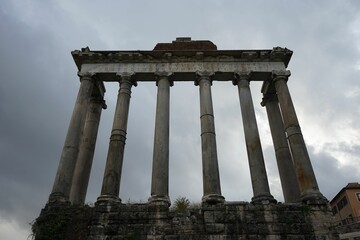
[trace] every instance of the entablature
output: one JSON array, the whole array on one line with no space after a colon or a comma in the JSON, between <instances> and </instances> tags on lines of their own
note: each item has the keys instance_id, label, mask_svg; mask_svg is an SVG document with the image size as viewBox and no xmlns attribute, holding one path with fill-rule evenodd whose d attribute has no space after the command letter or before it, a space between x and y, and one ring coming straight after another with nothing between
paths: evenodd
<instances>
[{"instance_id":1,"label":"entablature","mask_svg":"<svg viewBox=\"0 0 360 240\"><path fill-rule=\"evenodd\" d=\"M103 81L116 81L115 75L120 72L130 72L135 73L135 77L137 81L155 81L154 72L172 72L174 81L191 81L195 80L195 72L200 71L214 72L214 80L224 81L233 80L233 76L234 72L253 72L252 76L250 80L266 80L273 70L285 70L289 62L292 55L292 51L286 48L276 47L269 50L212 50L200 51L174 50L130 51L91 51L88 47L80 50L72 51L72 56L80 72L90 72L96 74L99 79Z\"/></svg>"}]
</instances>

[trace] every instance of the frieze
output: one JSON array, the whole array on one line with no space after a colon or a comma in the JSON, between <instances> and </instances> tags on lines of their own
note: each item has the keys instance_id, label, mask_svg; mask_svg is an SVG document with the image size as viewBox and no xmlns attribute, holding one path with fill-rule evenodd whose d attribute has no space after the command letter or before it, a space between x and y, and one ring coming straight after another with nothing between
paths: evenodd
<instances>
[{"instance_id":1,"label":"frieze","mask_svg":"<svg viewBox=\"0 0 360 240\"><path fill-rule=\"evenodd\" d=\"M82 65L81 71L84 72L96 73L101 78L102 75L108 77L119 72L132 72L144 75L149 74L153 75L157 72L171 72L178 75L182 73L181 80L185 81L194 79L189 75L183 75L186 73L207 72L212 72L216 73L220 80L231 80L234 72L251 72L255 73L254 78L259 77L262 78L256 80L262 80L267 79L267 76L274 70L284 71L286 68L282 62L209 62L193 62L155 63L121 63L87 63ZM102 78L103 81L111 81L111 79L106 79ZM152 76L150 80L154 80ZM266 74L266 77L262 76Z\"/></svg>"}]
</instances>

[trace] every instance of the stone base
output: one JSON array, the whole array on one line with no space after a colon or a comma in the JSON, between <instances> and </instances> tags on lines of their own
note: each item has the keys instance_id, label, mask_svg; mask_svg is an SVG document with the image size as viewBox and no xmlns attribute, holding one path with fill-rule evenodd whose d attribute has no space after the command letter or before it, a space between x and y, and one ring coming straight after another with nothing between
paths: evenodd
<instances>
[{"instance_id":1,"label":"stone base","mask_svg":"<svg viewBox=\"0 0 360 240\"><path fill-rule=\"evenodd\" d=\"M316 190L309 190L302 193L301 192L300 199L303 203L310 204L327 204L328 202L328 200L323 196L319 190L315 189Z\"/></svg>"},{"instance_id":2,"label":"stone base","mask_svg":"<svg viewBox=\"0 0 360 240\"><path fill-rule=\"evenodd\" d=\"M273 203L273 204L277 203L277 202L272 195L268 194L259 194L259 195L252 197L252 203L255 204L268 204Z\"/></svg>"},{"instance_id":3,"label":"stone base","mask_svg":"<svg viewBox=\"0 0 360 240\"><path fill-rule=\"evenodd\" d=\"M211 204L209 205L218 204L223 204L225 202L225 198L223 196L216 194L209 194L202 197L202 203L205 204Z\"/></svg>"},{"instance_id":4,"label":"stone base","mask_svg":"<svg viewBox=\"0 0 360 240\"><path fill-rule=\"evenodd\" d=\"M61 204L70 204L69 198L62 193L58 192L53 192L55 193L51 193L48 200L48 204L53 205L58 203Z\"/></svg>"},{"instance_id":5,"label":"stone base","mask_svg":"<svg viewBox=\"0 0 360 240\"><path fill-rule=\"evenodd\" d=\"M111 195L102 195L97 198L96 206L97 205L116 205L121 204L121 199L119 197Z\"/></svg>"},{"instance_id":6,"label":"stone base","mask_svg":"<svg viewBox=\"0 0 360 240\"><path fill-rule=\"evenodd\" d=\"M68 239L109 240L130 239L147 240L151 239L184 240L188 239L197 240L214 240L269 239L273 240L294 239L298 240L315 239L338 240L332 227L332 216L327 204L314 205L298 204L253 204L245 202L227 202L220 204L206 204L196 208L190 208L184 213L171 212L167 206L154 204L126 204L108 205L98 204L92 207L61 206L57 208L44 208L34 225L35 240L48 239Z\"/></svg>"},{"instance_id":7,"label":"stone base","mask_svg":"<svg viewBox=\"0 0 360 240\"><path fill-rule=\"evenodd\" d=\"M152 195L148 200L149 203L152 204L164 205L169 207L171 205L170 198L167 196L162 196Z\"/></svg>"}]
</instances>

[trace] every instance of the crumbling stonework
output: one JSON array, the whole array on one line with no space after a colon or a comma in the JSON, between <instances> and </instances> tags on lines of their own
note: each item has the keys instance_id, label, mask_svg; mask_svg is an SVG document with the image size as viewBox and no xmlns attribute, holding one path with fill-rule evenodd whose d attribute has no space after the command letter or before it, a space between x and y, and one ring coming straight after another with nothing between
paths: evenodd
<instances>
[{"instance_id":1,"label":"crumbling stonework","mask_svg":"<svg viewBox=\"0 0 360 240\"><path fill-rule=\"evenodd\" d=\"M332 231L331 214L327 205L283 204L253 204L245 202L225 202L224 204L206 205L196 209L190 209L184 213L171 212L167 206L162 204L98 204L94 207L78 207L67 205L52 206L48 205L42 212L36 223L36 240L51 239L125 240L125 239L154 240L166 239L170 240L183 240L187 239L198 240L269 239L274 240L291 239L295 240L320 239L329 240L338 239Z\"/></svg>"}]
</instances>

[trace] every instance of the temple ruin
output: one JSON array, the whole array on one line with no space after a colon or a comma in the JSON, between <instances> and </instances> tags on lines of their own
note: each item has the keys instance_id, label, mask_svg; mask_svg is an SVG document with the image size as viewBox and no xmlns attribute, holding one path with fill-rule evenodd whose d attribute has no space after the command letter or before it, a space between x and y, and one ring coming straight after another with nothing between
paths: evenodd
<instances>
[{"instance_id":1,"label":"temple ruin","mask_svg":"<svg viewBox=\"0 0 360 240\"><path fill-rule=\"evenodd\" d=\"M279 239L336 239L331 229L332 220L328 202L320 192L300 127L287 83L291 74L287 67L293 52L287 48L276 47L266 50L217 50L216 45L209 41L194 41L189 38L178 38L171 43L158 43L152 51L93 51L88 48L73 51L72 55L79 71L80 87L70 122L53 187L48 202L36 222L35 231L36 239L47 239L51 234L52 224L58 226L55 232L66 239L114 240L119 239ZM169 211L169 139L170 89L176 81L184 81L199 87L200 109L203 193L201 208L180 215ZM229 202L222 196L218 163L211 89L213 81L226 81L238 88L241 112L253 193L251 202ZM131 204L122 203L119 193L127 129L128 116L132 87L143 82L155 82L157 87L157 99L150 197L147 203ZM104 82L120 83L101 192L93 208L84 205L91 169L101 112L106 106L104 99L105 90ZM261 81L263 98L258 100L267 112L285 203L277 203L270 191L250 87L250 81Z\"/></svg>"}]
</instances>

